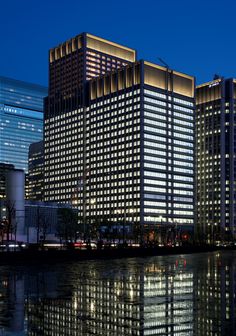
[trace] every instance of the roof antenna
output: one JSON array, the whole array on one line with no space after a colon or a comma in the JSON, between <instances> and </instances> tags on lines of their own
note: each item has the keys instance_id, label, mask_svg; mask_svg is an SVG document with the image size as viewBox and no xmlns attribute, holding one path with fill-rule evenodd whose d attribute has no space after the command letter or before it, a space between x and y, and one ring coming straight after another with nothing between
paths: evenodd
<instances>
[{"instance_id":1,"label":"roof antenna","mask_svg":"<svg viewBox=\"0 0 236 336\"><path fill-rule=\"evenodd\" d=\"M215 74L213 78L213 80L221 79L222 81L224 78L224 77L218 74Z\"/></svg>"},{"instance_id":2,"label":"roof antenna","mask_svg":"<svg viewBox=\"0 0 236 336\"><path fill-rule=\"evenodd\" d=\"M163 65L168 69L171 68L169 66L165 61L158 57L158 59L162 64Z\"/></svg>"}]
</instances>

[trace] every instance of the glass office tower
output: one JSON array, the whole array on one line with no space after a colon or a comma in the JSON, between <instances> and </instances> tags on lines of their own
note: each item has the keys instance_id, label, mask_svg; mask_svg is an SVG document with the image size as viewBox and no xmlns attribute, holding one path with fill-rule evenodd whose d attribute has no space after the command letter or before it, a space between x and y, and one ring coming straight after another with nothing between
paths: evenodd
<instances>
[{"instance_id":1,"label":"glass office tower","mask_svg":"<svg viewBox=\"0 0 236 336\"><path fill-rule=\"evenodd\" d=\"M87 81L83 89L83 101L77 104L62 102L57 106L49 103L45 118L45 201L70 202L76 204L85 218L91 221L108 219L112 221L119 221L146 226L157 225L178 229L193 225L193 198L194 176L193 160L194 140L193 128L194 124L194 78L190 76L143 61L132 63L129 58L127 65L108 73ZM64 81L57 75L58 87ZM63 89L57 95L62 97Z\"/></svg>"},{"instance_id":2,"label":"glass office tower","mask_svg":"<svg viewBox=\"0 0 236 336\"><path fill-rule=\"evenodd\" d=\"M16 169L24 169L26 173L28 170L28 155L29 145L32 143L43 139L43 99L47 94L47 88L41 86L3 77L0 77L0 162L14 165Z\"/></svg>"},{"instance_id":3,"label":"glass office tower","mask_svg":"<svg viewBox=\"0 0 236 336\"><path fill-rule=\"evenodd\" d=\"M235 199L236 195L235 176L236 172L235 159L235 136L236 88L236 80L219 78L210 82L197 86L196 93L196 122L197 128L196 147L197 163L196 167L197 179L197 215L196 222L197 232L199 239L214 242L223 239L231 240L236 237L236 208Z\"/></svg>"}]
</instances>

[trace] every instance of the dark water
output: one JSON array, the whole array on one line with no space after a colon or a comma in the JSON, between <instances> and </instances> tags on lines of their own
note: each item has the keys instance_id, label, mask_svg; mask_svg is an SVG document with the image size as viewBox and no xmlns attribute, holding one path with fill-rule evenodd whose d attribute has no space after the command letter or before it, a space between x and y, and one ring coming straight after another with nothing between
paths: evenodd
<instances>
[{"instance_id":1,"label":"dark water","mask_svg":"<svg viewBox=\"0 0 236 336\"><path fill-rule=\"evenodd\" d=\"M178 336L197 335L208 336L219 335L232 336L236 335L236 252L225 252L193 255L154 257L143 259L131 259L67 263L51 266L12 267L0 266L0 335L99 335L103 336L144 335L174 335Z\"/></svg>"}]
</instances>

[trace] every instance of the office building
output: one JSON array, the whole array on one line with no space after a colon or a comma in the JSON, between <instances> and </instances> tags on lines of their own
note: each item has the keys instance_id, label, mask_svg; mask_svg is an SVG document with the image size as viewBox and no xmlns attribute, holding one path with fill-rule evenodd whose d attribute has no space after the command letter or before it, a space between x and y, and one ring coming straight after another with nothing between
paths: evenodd
<instances>
[{"instance_id":1,"label":"office building","mask_svg":"<svg viewBox=\"0 0 236 336\"><path fill-rule=\"evenodd\" d=\"M58 111L49 104L46 112L45 127L45 201L67 202L74 201L83 215L84 221L108 218L112 221L122 220L133 225L137 222L146 229L150 225L157 225L177 229L188 226L193 228L193 199L194 177L193 161L194 137L193 131L194 121L194 78L190 76L144 61L131 63L99 77L89 78L84 90L86 99L79 105L58 105ZM57 76L55 78L60 88L61 77Z\"/></svg>"},{"instance_id":2,"label":"office building","mask_svg":"<svg viewBox=\"0 0 236 336\"><path fill-rule=\"evenodd\" d=\"M147 224L154 223L179 226L193 225L193 139L194 78L190 77L144 61L140 61L118 72L90 82L90 97L87 121L86 164L89 170L86 187L87 206L86 210L90 218L110 216L116 218L125 217L126 221ZM92 205L89 200L96 199Z\"/></svg>"},{"instance_id":3,"label":"office building","mask_svg":"<svg viewBox=\"0 0 236 336\"><path fill-rule=\"evenodd\" d=\"M61 204L50 202L33 201L25 200L25 226L24 228L27 242L34 243L38 242L41 240L59 240L59 225L61 221L61 214L62 210L67 209L71 209L69 205ZM74 213L78 213L76 209L73 209Z\"/></svg>"},{"instance_id":4,"label":"office building","mask_svg":"<svg viewBox=\"0 0 236 336\"><path fill-rule=\"evenodd\" d=\"M8 171L14 169L14 165L8 164L0 163L0 200L5 198L6 196L6 175Z\"/></svg>"},{"instance_id":5,"label":"office building","mask_svg":"<svg viewBox=\"0 0 236 336\"><path fill-rule=\"evenodd\" d=\"M197 86L196 93L196 124L197 128L196 147L196 156L197 160L196 169L197 181L196 185L197 189L196 206L197 204L196 232L200 240L215 241L223 239L235 239L236 235L236 205L235 200L236 196L235 173L236 175L235 154L236 150L235 143L236 137L234 123L235 125L236 87L236 80L229 79L218 78L210 82Z\"/></svg>"},{"instance_id":6,"label":"office building","mask_svg":"<svg viewBox=\"0 0 236 336\"><path fill-rule=\"evenodd\" d=\"M27 187L27 199L32 200L43 201L44 176L44 141L41 141L34 143L29 146L28 166Z\"/></svg>"},{"instance_id":7,"label":"office building","mask_svg":"<svg viewBox=\"0 0 236 336\"><path fill-rule=\"evenodd\" d=\"M1 228L0 233L6 240L9 233L9 239L14 239L30 243L36 243L43 240L53 240L55 241L60 239L59 233L60 223L62 222L61 213L66 209L72 210L68 204L59 204L51 202L47 202L24 200L18 196L9 196L6 201L0 199L0 221L3 225ZM19 181L13 180L11 189L16 190L15 184L17 187L19 196L19 191L22 194L24 190L21 185L19 189ZM13 175L18 175L18 180L20 171L15 170ZM73 211L76 215L77 210L73 208ZM11 225L8 225L10 216Z\"/></svg>"},{"instance_id":8,"label":"office building","mask_svg":"<svg viewBox=\"0 0 236 336\"><path fill-rule=\"evenodd\" d=\"M41 86L3 77L0 77L0 162L14 165L16 169L23 169L26 173L28 170L28 155L29 145L32 143L43 139L43 99L47 94L47 89Z\"/></svg>"},{"instance_id":9,"label":"office building","mask_svg":"<svg viewBox=\"0 0 236 336\"><path fill-rule=\"evenodd\" d=\"M85 82L93 78L114 70L118 69L136 60L136 54L135 50L126 47L87 33L83 33L50 50L49 55L50 58L49 63L50 77L49 99L52 100L60 97L62 105L66 105L67 98L69 104L74 92L74 99L75 97L75 93L79 87L83 86Z\"/></svg>"},{"instance_id":10,"label":"office building","mask_svg":"<svg viewBox=\"0 0 236 336\"><path fill-rule=\"evenodd\" d=\"M86 108L88 97L88 80L106 73L112 70L116 70L136 60L136 54L135 50L117 44L86 33L83 33L50 50L49 55L49 95L45 101L45 200L65 202L69 202L76 197L75 190L83 177L86 167L83 159L86 155L85 151L86 125ZM67 174L69 170L71 173Z\"/></svg>"}]
</instances>

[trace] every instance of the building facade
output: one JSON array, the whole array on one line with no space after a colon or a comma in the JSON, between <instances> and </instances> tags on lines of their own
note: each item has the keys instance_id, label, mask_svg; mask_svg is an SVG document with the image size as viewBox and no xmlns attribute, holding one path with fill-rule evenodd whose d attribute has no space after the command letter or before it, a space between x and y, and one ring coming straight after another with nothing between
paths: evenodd
<instances>
[{"instance_id":1,"label":"building facade","mask_svg":"<svg viewBox=\"0 0 236 336\"><path fill-rule=\"evenodd\" d=\"M25 203L25 225L24 230L27 242L34 243L38 243L39 241L50 240L59 240L59 227L61 220L61 210L66 209L72 210L69 205L53 203L54 202L46 202L27 200ZM74 213L78 212L74 209L73 209Z\"/></svg>"},{"instance_id":2,"label":"building facade","mask_svg":"<svg viewBox=\"0 0 236 336\"><path fill-rule=\"evenodd\" d=\"M49 55L49 95L45 101L45 120L44 124L45 144L45 201L70 202L76 196L75 193L86 169L84 157L86 156L85 137L86 139L86 119L88 95L88 82L91 78L100 76L106 73L120 68L136 60L136 54L135 50L117 44L86 33L83 33L50 50Z\"/></svg>"},{"instance_id":3,"label":"building facade","mask_svg":"<svg viewBox=\"0 0 236 336\"><path fill-rule=\"evenodd\" d=\"M3 77L0 77L0 162L14 165L16 169L23 169L27 174L28 168L28 155L29 145L32 143L43 139L43 99L47 94L47 89L41 86Z\"/></svg>"},{"instance_id":4,"label":"building facade","mask_svg":"<svg viewBox=\"0 0 236 336\"><path fill-rule=\"evenodd\" d=\"M8 164L0 163L0 200L5 198L6 196L6 175L8 171L14 169L14 165Z\"/></svg>"},{"instance_id":5,"label":"building facade","mask_svg":"<svg viewBox=\"0 0 236 336\"><path fill-rule=\"evenodd\" d=\"M190 76L143 61L131 63L99 77L95 76L86 83L84 103L67 110L62 107L57 114L53 113L49 103L45 118L45 201L75 202L82 214L84 220L92 221L108 219L112 221L124 221L133 225L138 224L145 228L155 224L177 230L187 226L193 227L194 169L193 164L194 152L194 78Z\"/></svg>"},{"instance_id":6,"label":"building facade","mask_svg":"<svg viewBox=\"0 0 236 336\"><path fill-rule=\"evenodd\" d=\"M148 227L156 224L160 226L180 228L193 225L193 188L194 184L193 155L194 137L193 133L194 117L194 79L189 76L175 72L148 62L140 61L117 72L99 79L95 79L90 82L90 98L87 116L86 166L89 171L86 186L86 212L90 218L103 217L108 216L117 221L122 218L131 223L141 223Z\"/></svg>"},{"instance_id":7,"label":"building facade","mask_svg":"<svg viewBox=\"0 0 236 336\"><path fill-rule=\"evenodd\" d=\"M28 165L29 163L28 170L28 175L26 185L27 183L27 199L41 201L43 201L44 179L44 141L40 141L30 145L29 148Z\"/></svg>"},{"instance_id":8,"label":"building facade","mask_svg":"<svg viewBox=\"0 0 236 336\"><path fill-rule=\"evenodd\" d=\"M24 171L20 169L16 169L8 167L4 172L4 197L0 199L0 220L1 224L0 235L2 239L4 238L8 240L11 239L16 239L20 241L24 241L24 236L25 214L24 203L25 181L25 176Z\"/></svg>"},{"instance_id":9,"label":"building facade","mask_svg":"<svg viewBox=\"0 0 236 336\"><path fill-rule=\"evenodd\" d=\"M197 128L196 145L196 171L197 179L196 183L197 191L196 201L197 211L196 223L197 233L201 240L207 240L213 242L223 239L231 240L236 237L236 206L235 199L236 195L235 176L236 172L235 159L235 150L236 138L235 131L236 87L236 81L233 79L227 79L219 78L210 82L198 86L196 90L196 124Z\"/></svg>"}]
</instances>

